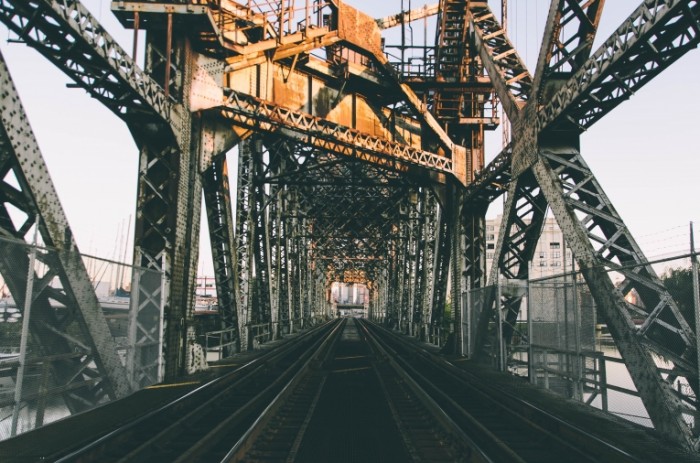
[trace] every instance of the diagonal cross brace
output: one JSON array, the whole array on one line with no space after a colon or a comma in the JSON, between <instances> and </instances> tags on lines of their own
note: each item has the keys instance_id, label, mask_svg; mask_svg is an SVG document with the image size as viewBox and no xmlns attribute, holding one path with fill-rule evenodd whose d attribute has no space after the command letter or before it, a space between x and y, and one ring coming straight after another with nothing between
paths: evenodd
<instances>
[{"instance_id":1,"label":"diagonal cross brace","mask_svg":"<svg viewBox=\"0 0 700 463\"><path fill-rule=\"evenodd\" d=\"M0 96L0 116L2 120L3 133L6 133L19 170L30 191L33 202L33 207L40 216L42 224L41 233L45 243L58 249L55 265L60 268L61 280L70 303L75 305L89 334L95 361L105 377L104 387L112 398L125 397L130 391L125 372L117 355L117 351L90 279L75 242L66 217L35 138L3 58L0 54L0 82L2 82L2 92Z\"/></svg>"},{"instance_id":2,"label":"diagonal cross brace","mask_svg":"<svg viewBox=\"0 0 700 463\"><path fill-rule=\"evenodd\" d=\"M125 121L143 122L155 120L168 123L177 116L161 87L145 72L138 67L133 60L116 42L78 0L0 0L0 20L28 44L37 50L83 88ZM179 126L173 121L174 128Z\"/></svg>"},{"instance_id":3,"label":"diagonal cross brace","mask_svg":"<svg viewBox=\"0 0 700 463\"><path fill-rule=\"evenodd\" d=\"M517 118L521 108L527 103L532 87L532 79L526 66L518 54L510 40L490 9L486 4L477 4L469 10L471 14L470 26L474 33L474 42L485 67L489 75L506 114L512 121Z\"/></svg>"},{"instance_id":4,"label":"diagonal cross brace","mask_svg":"<svg viewBox=\"0 0 700 463\"><path fill-rule=\"evenodd\" d=\"M540 130L564 128L584 131L678 59L700 43L700 0L678 0L658 1L646 0L606 41L551 99L537 117Z\"/></svg>"},{"instance_id":5,"label":"diagonal cross brace","mask_svg":"<svg viewBox=\"0 0 700 463\"><path fill-rule=\"evenodd\" d=\"M554 74L558 74L565 78L577 71L589 56L598 27L605 0L558 0L551 3L547 23L535 73L531 100L537 100L542 93L542 88ZM576 30L573 34L569 33L572 29Z\"/></svg>"}]
</instances>

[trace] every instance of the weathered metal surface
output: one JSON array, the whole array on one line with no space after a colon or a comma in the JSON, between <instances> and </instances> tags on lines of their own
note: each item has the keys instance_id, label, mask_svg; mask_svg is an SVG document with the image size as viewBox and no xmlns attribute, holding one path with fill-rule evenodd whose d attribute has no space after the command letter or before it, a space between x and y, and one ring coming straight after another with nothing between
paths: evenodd
<instances>
[{"instance_id":1,"label":"weathered metal surface","mask_svg":"<svg viewBox=\"0 0 700 463\"><path fill-rule=\"evenodd\" d=\"M61 288L49 288L49 282L39 281L34 291L34 307L39 306L31 320L32 334L39 344L43 356L80 352L76 358L50 363L56 384L67 387L68 406L76 411L94 405L104 400L124 397L131 392L126 372L118 357L117 350L71 230L38 145L3 58L0 53L0 82L2 86L0 97L0 116L2 123L0 134L0 157L4 181L1 196L4 235L23 241L36 215L40 220L38 225L44 244L56 249L51 253L54 258L46 260L47 274L59 277ZM26 248L4 245L2 269L4 279L8 284L18 307L23 307L28 266ZM15 228L9 214L8 204L25 213L27 218L23 226ZM53 313L48 299L60 300L69 314L62 322ZM18 186L11 184L14 175ZM77 322L69 323L70 318L74 318Z\"/></svg>"},{"instance_id":2,"label":"weathered metal surface","mask_svg":"<svg viewBox=\"0 0 700 463\"><path fill-rule=\"evenodd\" d=\"M599 307L605 306L604 315L626 360L629 371L655 426L669 437L692 449L698 442L683 418L683 411L665 375L654 363L653 355L661 355L672 361L678 376L683 376L691 387L697 383L697 369L689 341L694 335L633 239L578 152L578 134L608 112L680 56L698 44L697 2L644 2L591 58L585 61L599 21L602 2L581 2L559 1L552 4L534 86L519 64L505 59L515 55L502 31L494 25L481 29L475 13L476 45L513 125L512 153L503 151L467 191L472 201L498 194L493 182L510 181L510 190L492 280L500 274L517 278L530 260L536 239L515 211L519 185L542 190L536 203L546 202L552 208ZM630 307L624 298L633 288L643 294L645 309ZM624 283L615 289L606 270L626 269ZM563 20L575 23L574 34L563 39L559 28ZM647 320L638 331L631 322L631 312ZM489 324L481 320L479 336L486 337ZM543 108L537 102L546 100L555 93ZM506 316L512 315L513 306L508 306ZM514 258L511 265L506 248ZM539 222L532 216L530 225Z\"/></svg>"},{"instance_id":3,"label":"weathered metal surface","mask_svg":"<svg viewBox=\"0 0 700 463\"><path fill-rule=\"evenodd\" d=\"M637 260L646 260L624 225L590 172L586 172L584 179L569 174L568 169L587 169L577 152L563 156L564 164L554 163L545 156L535 165L533 172L579 265L598 307L602 312L638 391L656 429L668 437L690 448L695 448L696 441L682 415L683 405L670 384L662 375L654 360L653 352L646 343L640 342L644 335L637 331L630 315L630 308L622 291L614 286L606 270L607 265L614 265L615 256L629 255ZM593 229L593 222L602 231L606 240L616 240L618 245L626 244L622 253L614 251L610 261L593 247L590 234ZM575 178L587 184L586 189L594 194L588 199L584 199L579 206L566 192L571 190L567 183ZM650 299L661 297L676 316L676 322L683 320L663 287L659 282L655 294L649 294ZM597 206L608 206L583 221L576 213L582 210L592 211ZM658 279L651 268L642 264L642 268L650 282ZM671 344L672 339L667 338L661 342ZM668 335L674 336L682 333L671 331ZM654 303L646 307L655 307ZM603 200L603 205L597 202Z\"/></svg>"},{"instance_id":4,"label":"weathered metal surface","mask_svg":"<svg viewBox=\"0 0 700 463\"><path fill-rule=\"evenodd\" d=\"M700 40L700 1L645 1L633 13L580 68L552 98L539 115L539 125L542 129L583 131L631 96L640 88L686 53L697 47Z\"/></svg>"},{"instance_id":5,"label":"weathered metal surface","mask_svg":"<svg viewBox=\"0 0 700 463\"><path fill-rule=\"evenodd\" d=\"M551 4L544 34L544 41L541 47L535 73L531 98L542 102L546 101L559 86L583 65L589 57L602 13L605 0L560 0ZM539 88L545 80L551 88L543 89ZM577 29L575 33L568 32L573 29Z\"/></svg>"},{"instance_id":6,"label":"weathered metal surface","mask_svg":"<svg viewBox=\"0 0 700 463\"><path fill-rule=\"evenodd\" d=\"M221 112L235 124L269 133L275 133L321 149L401 171L412 165L424 167L441 173L452 174L452 159L418 149L383 138L375 137L350 128L338 125L302 112L291 110L232 90L225 106L220 108Z\"/></svg>"},{"instance_id":7,"label":"weathered metal surface","mask_svg":"<svg viewBox=\"0 0 700 463\"><path fill-rule=\"evenodd\" d=\"M471 27L474 32L475 45L492 80L495 89L508 116L511 120L516 119L520 108L526 103L532 88L532 79L527 68L488 5L475 2L470 8L471 14Z\"/></svg>"},{"instance_id":8,"label":"weathered metal surface","mask_svg":"<svg viewBox=\"0 0 700 463\"><path fill-rule=\"evenodd\" d=\"M35 48L87 91L121 118L156 117L168 123L178 117L164 95L163 88L154 81L149 74L140 69L131 58L109 35L81 3L75 0L59 1L44 0L31 2L10 0L3 0L0 4L0 20L31 46Z\"/></svg>"},{"instance_id":9,"label":"weathered metal surface","mask_svg":"<svg viewBox=\"0 0 700 463\"><path fill-rule=\"evenodd\" d=\"M697 381L697 371L689 342L694 337L590 171L578 155L579 134L698 43L699 1L646 0L589 60L604 0L553 0L535 75L531 75L485 1L442 0L434 68L409 82L389 62L382 47L378 22L340 1L317 1L314 12L288 1L246 4L230 1L208 6L143 2L113 3L123 24L136 28L136 13L142 14L148 37L146 73L138 70L78 2L0 0L1 20L127 122L141 151L135 262L165 272L165 341L163 355L167 375L176 375L187 360L185 345L193 337L191 311L201 191L204 180L212 240L227 323L238 327L244 348L310 322L312 315L329 315L331 281L365 282L371 291L371 310L392 326L405 329L441 320L449 259L452 266L453 305L461 308L466 290L485 285L484 213L488 204L510 188L494 276L525 277L547 204L553 208L598 303L604 305L635 382L656 426L688 447L696 445L664 377L650 359L659 352L674 363L675 374ZM484 168L484 131L500 120L484 108L494 90L513 125L512 144ZM221 151L240 141L235 244ZM628 306L623 295L635 288L647 310ZM626 277L622 285L614 289L603 269L613 269ZM629 310L646 317L640 331L629 323ZM461 310L454 310L459 347L463 345ZM156 305L143 310L142 316L161 317ZM518 310L515 302L505 308L505 322ZM409 13L396 16L393 23L413 18ZM184 39L182 25L191 27L192 33ZM134 340L154 334L133 332Z\"/></svg>"},{"instance_id":10,"label":"weathered metal surface","mask_svg":"<svg viewBox=\"0 0 700 463\"><path fill-rule=\"evenodd\" d=\"M383 30L398 26L399 25L436 15L439 11L439 4L427 5L427 4L420 8L411 10L392 15L382 18L376 19L376 22L379 28Z\"/></svg>"},{"instance_id":11,"label":"weathered metal surface","mask_svg":"<svg viewBox=\"0 0 700 463\"><path fill-rule=\"evenodd\" d=\"M343 2L338 2L337 18L338 24L337 26L339 37L353 46L365 51L369 52L376 56L383 56L383 51L381 47L381 33L376 21L374 18Z\"/></svg>"}]
</instances>

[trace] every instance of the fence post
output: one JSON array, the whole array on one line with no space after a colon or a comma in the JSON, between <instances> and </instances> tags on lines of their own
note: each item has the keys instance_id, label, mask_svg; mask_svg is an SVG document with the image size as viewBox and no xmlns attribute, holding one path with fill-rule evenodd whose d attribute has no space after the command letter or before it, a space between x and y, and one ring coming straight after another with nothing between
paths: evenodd
<instances>
[{"instance_id":1,"label":"fence post","mask_svg":"<svg viewBox=\"0 0 700 463\"><path fill-rule=\"evenodd\" d=\"M33 296L34 270L37 249L39 222L38 214L35 219L35 228L32 246L30 248L30 254L27 275L27 281L26 285L22 328L20 344L20 348L19 363L15 388L13 413L11 427L11 437L16 437L19 414L21 406L21 400L26 361L28 332L31 308Z\"/></svg>"},{"instance_id":2,"label":"fence post","mask_svg":"<svg viewBox=\"0 0 700 463\"><path fill-rule=\"evenodd\" d=\"M534 329L533 325L532 308L533 307L530 289L530 272L528 272L527 281L526 298L527 296L527 322L528 344L528 380L533 384L535 380L535 369L533 363L535 360L535 354L533 344L533 337Z\"/></svg>"},{"instance_id":3,"label":"fence post","mask_svg":"<svg viewBox=\"0 0 700 463\"><path fill-rule=\"evenodd\" d=\"M498 352L497 350L498 358L498 367L499 371L505 371L506 361L505 359L506 355L504 351L503 326L503 315L501 307L501 283L499 278L496 283L496 297L495 304L497 312L497 332Z\"/></svg>"},{"instance_id":4,"label":"fence post","mask_svg":"<svg viewBox=\"0 0 700 463\"><path fill-rule=\"evenodd\" d=\"M698 366L698 370L700 373L700 294L698 276L698 261L694 246L694 236L693 223L691 220L690 225L690 245L692 269L693 291L694 310L695 318L696 349ZM696 399L696 428L699 413L697 405L698 401ZM700 393L700 374L698 380L698 393Z\"/></svg>"}]
</instances>

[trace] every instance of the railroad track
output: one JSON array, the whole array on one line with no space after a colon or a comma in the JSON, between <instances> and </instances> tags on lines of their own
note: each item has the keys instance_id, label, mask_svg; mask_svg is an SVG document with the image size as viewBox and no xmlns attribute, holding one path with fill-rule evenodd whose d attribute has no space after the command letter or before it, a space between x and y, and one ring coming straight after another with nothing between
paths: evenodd
<instances>
[{"instance_id":1,"label":"railroad track","mask_svg":"<svg viewBox=\"0 0 700 463\"><path fill-rule=\"evenodd\" d=\"M524 462L632 462L641 463L644 459L636 457L588 432L544 411L517 397L495 389L447 362L443 359L420 348L402 336L363 321L363 326L372 333L388 354L425 393L468 435L478 444L481 451L493 461Z\"/></svg>"},{"instance_id":2,"label":"railroad track","mask_svg":"<svg viewBox=\"0 0 700 463\"><path fill-rule=\"evenodd\" d=\"M329 323L308 333L225 376L203 386L175 401L57 460L63 462L144 462L148 461L181 462L255 462L332 461L336 463L373 461L430 462L636 462L643 461L533 406L517 397L496 390L403 337L365 321L344 319Z\"/></svg>"},{"instance_id":3,"label":"railroad track","mask_svg":"<svg viewBox=\"0 0 700 463\"><path fill-rule=\"evenodd\" d=\"M205 384L182 397L119 428L96 440L73 450L70 454L49 460L60 462L173 462L220 461L235 442L243 436L274 399L323 348L341 331L344 321L337 320L318 327L226 375Z\"/></svg>"},{"instance_id":4,"label":"railroad track","mask_svg":"<svg viewBox=\"0 0 700 463\"><path fill-rule=\"evenodd\" d=\"M377 461L426 462L489 462L475 443L406 375L365 327L353 320L346 327L334 350L327 353L324 361L294 389L290 389L278 398L281 405L272 407L274 411L262 418L248 434L247 440L241 441L223 461L267 462L318 461L351 462ZM344 407L348 400L352 407Z\"/></svg>"}]
</instances>

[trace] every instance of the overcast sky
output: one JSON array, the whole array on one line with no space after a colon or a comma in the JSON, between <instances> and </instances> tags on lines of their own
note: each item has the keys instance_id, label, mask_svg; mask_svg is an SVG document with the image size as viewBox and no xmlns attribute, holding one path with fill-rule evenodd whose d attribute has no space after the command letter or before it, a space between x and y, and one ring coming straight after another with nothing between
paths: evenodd
<instances>
[{"instance_id":1,"label":"overcast sky","mask_svg":"<svg viewBox=\"0 0 700 463\"><path fill-rule=\"evenodd\" d=\"M700 92L697 87L697 77L700 73L700 52L696 50L689 53L583 135L581 139L583 154L619 212L649 257L688 250L688 221L699 219L697 200L700 196L698 135L700 131ZM66 88L68 78L26 45L7 43L14 36L0 25L0 47L12 74L80 248L83 252L113 259L118 259L118 244L135 207L138 155L136 147L126 127L120 120L81 90ZM545 0L510 0L509 31L521 55L533 71L549 2ZM84 0L85 4L127 51L131 49L131 31L124 31L111 14L108 0ZM638 4L633 1L607 1L597 44L603 41L629 14ZM398 0L382 1L355 0L346 2L379 17L400 11L402 2ZM500 151L500 131L487 138L487 162ZM204 249L202 273L211 275L209 249ZM423 2L413 1L411 7L423 6ZM500 3L492 0L496 10Z\"/></svg>"}]
</instances>

